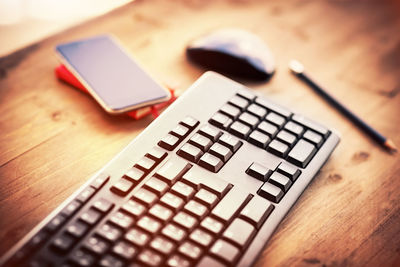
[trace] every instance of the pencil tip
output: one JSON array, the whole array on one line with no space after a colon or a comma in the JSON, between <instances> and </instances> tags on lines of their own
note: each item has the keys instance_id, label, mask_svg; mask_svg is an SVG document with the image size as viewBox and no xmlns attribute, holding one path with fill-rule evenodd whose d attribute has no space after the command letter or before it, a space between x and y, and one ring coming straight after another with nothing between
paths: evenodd
<instances>
[{"instance_id":1,"label":"pencil tip","mask_svg":"<svg viewBox=\"0 0 400 267\"><path fill-rule=\"evenodd\" d=\"M397 148L393 141L389 139L387 139L384 144L385 147L392 153L398 152L397 151L398 149Z\"/></svg>"},{"instance_id":2,"label":"pencil tip","mask_svg":"<svg viewBox=\"0 0 400 267\"><path fill-rule=\"evenodd\" d=\"M303 73L304 69L304 67L299 61L295 60L291 60L289 63L289 68L292 72L296 74L300 74Z\"/></svg>"}]
</instances>

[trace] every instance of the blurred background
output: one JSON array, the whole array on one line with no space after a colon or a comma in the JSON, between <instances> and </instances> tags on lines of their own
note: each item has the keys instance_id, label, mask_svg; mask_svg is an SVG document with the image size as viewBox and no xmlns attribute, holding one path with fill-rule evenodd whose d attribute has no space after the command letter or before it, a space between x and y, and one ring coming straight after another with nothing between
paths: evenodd
<instances>
[{"instance_id":1,"label":"blurred background","mask_svg":"<svg viewBox=\"0 0 400 267\"><path fill-rule=\"evenodd\" d=\"M0 57L4 56L29 44L40 40L55 33L94 17L108 12L116 8L134 0L39 0L0 0Z\"/></svg>"}]
</instances>

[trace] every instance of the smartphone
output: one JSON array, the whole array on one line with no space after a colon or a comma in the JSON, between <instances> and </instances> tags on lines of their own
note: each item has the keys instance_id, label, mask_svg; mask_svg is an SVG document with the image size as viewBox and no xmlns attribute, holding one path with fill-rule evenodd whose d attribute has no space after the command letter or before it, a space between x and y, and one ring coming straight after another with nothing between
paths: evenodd
<instances>
[{"instance_id":1,"label":"smartphone","mask_svg":"<svg viewBox=\"0 0 400 267\"><path fill-rule=\"evenodd\" d=\"M87 88L89 92L106 111L113 114L119 114L139 108L167 101L171 96L169 91L154 80L127 52L118 42L115 38L109 35L103 35L63 44L56 46L56 52L61 61L74 76Z\"/></svg>"}]
</instances>

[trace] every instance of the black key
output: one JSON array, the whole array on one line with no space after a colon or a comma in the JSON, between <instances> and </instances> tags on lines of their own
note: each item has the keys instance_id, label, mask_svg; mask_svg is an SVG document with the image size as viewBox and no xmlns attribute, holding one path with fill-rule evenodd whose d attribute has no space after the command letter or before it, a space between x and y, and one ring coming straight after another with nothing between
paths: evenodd
<instances>
[{"instance_id":1,"label":"black key","mask_svg":"<svg viewBox=\"0 0 400 267\"><path fill-rule=\"evenodd\" d=\"M235 119L240 115L241 111L240 109L230 104L225 104L225 105L221 107L219 111L224 114L228 116L233 119Z\"/></svg>"},{"instance_id":2,"label":"black key","mask_svg":"<svg viewBox=\"0 0 400 267\"><path fill-rule=\"evenodd\" d=\"M160 169L156 172L155 176L156 176L164 180L169 184L173 183L192 167L192 165L188 163L184 160L180 158L176 157L170 159L162 165Z\"/></svg>"},{"instance_id":3,"label":"black key","mask_svg":"<svg viewBox=\"0 0 400 267\"><path fill-rule=\"evenodd\" d=\"M199 123L200 122L192 117L188 116L186 117L181 121L179 123L187 127L192 131Z\"/></svg>"},{"instance_id":4,"label":"black key","mask_svg":"<svg viewBox=\"0 0 400 267\"><path fill-rule=\"evenodd\" d=\"M209 153L205 153L200 159L198 164L202 167L213 172L218 172L223 165L223 162L217 157Z\"/></svg>"},{"instance_id":5,"label":"black key","mask_svg":"<svg viewBox=\"0 0 400 267\"><path fill-rule=\"evenodd\" d=\"M155 167L156 163L155 161L147 157L143 157L135 164L134 168L135 167L142 170L147 174L148 173Z\"/></svg>"},{"instance_id":6,"label":"black key","mask_svg":"<svg viewBox=\"0 0 400 267\"><path fill-rule=\"evenodd\" d=\"M137 184L145 175L144 171L141 170L135 167L133 167L126 172L123 177Z\"/></svg>"},{"instance_id":7,"label":"black key","mask_svg":"<svg viewBox=\"0 0 400 267\"><path fill-rule=\"evenodd\" d=\"M288 161L300 167L305 168L312 158L316 152L317 151L314 145L302 139L298 141L298 142L293 148L290 152L288 156Z\"/></svg>"},{"instance_id":8,"label":"black key","mask_svg":"<svg viewBox=\"0 0 400 267\"><path fill-rule=\"evenodd\" d=\"M233 105L240 109L242 111L248 106L249 102L249 101L239 96L233 96L228 102Z\"/></svg>"},{"instance_id":9,"label":"black key","mask_svg":"<svg viewBox=\"0 0 400 267\"><path fill-rule=\"evenodd\" d=\"M103 213L105 213L109 211L114 205L114 204L107 200L103 198L101 198L99 199L93 203L93 207L99 211Z\"/></svg>"},{"instance_id":10,"label":"black key","mask_svg":"<svg viewBox=\"0 0 400 267\"><path fill-rule=\"evenodd\" d=\"M268 182L277 186L282 190L286 193L292 184L291 180L289 178L278 172L274 172L270 177L268 181Z\"/></svg>"},{"instance_id":11,"label":"black key","mask_svg":"<svg viewBox=\"0 0 400 267\"><path fill-rule=\"evenodd\" d=\"M223 240L217 240L211 248L209 252L210 252L212 256L214 256L223 261L231 266L232 265L237 262L238 258L240 254L240 250L234 246Z\"/></svg>"},{"instance_id":12,"label":"black key","mask_svg":"<svg viewBox=\"0 0 400 267\"><path fill-rule=\"evenodd\" d=\"M243 139L247 139L247 138L251 131L251 128L248 126L238 121L234 121L230 127L229 132Z\"/></svg>"},{"instance_id":13,"label":"black key","mask_svg":"<svg viewBox=\"0 0 400 267\"><path fill-rule=\"evenodd\" d=\"M225 115L219 112L218 112L211 117L213 118L210 118L209 123L213 125L223 129L227 129L232 122L232 119Z\"/></svg>"},{"instance_id":14,"label":"black key","mask_svg":"<svg viewBox=\"0 0 400 267\"><path fill-rule=\"evenodd\" d=\"M182 125L176 125L178 126L174 126L176 127L170 131L170 135L171 134L179 138L180 139L184 138L189 132L189 128L186 127Z\"/></svg>"},{"instance_id":15,"label":"black key","mask_svg":"<svg viewBox=\"0 0 400 267\"><path fill-rule=\"evenodd\" d=\"M250 104L252 105L248 106L247 111L255 116L256 116L260 119L264 118L267 113L267 110L264 108L256 104Z\"/></svg>"},{"instance_id":16,"label":"black key","mask_svg":"<svg viewBox=\"0 0 400 267\"><path fill-rule=\"evenodd\" d=\"M108 254L109 255L105 255L98 263L100 267L121 267L126 266L124 262L121 260L113 256Z\"/></svg>"},{"instance_id":17,"label":"black key","mask_svg":"<svg viewBox=\"0 0 400 267\"><path fill-rule=\"evenodd\" d=\"M51 246L54 249L58 252L64 253L71 249L75 242L75 241L72 237L65 234L62 234L54 239Z\"/></svg>"},{"instance_id":18,"label":"black key","mask_svg":"<svg viewBox=\"0 0 400 267\"><path fill-rule=\"evenodd\" d=\"M290 147L292 147L295 143L297 139L296 140L296 136L284 130L282 130L277 134L276 138L280 141L284 142L285 143Z\"/></svg>"},{"instance_id":19,"label":"black key","mask_svg":"<svg viewBox=\"0 0 400 267\"><path fill-rule=\"evenodd\" d=\"M290 121L289 122L285 124L284 129L292 133L293 134L295 134L298 139L304 131L304 127L294 122Z\"/></svg>"},{"instance_id":20,"label":"black key","mask_svg":"<svg viewBox=\"0 0 400 267\"><path fill-rule=\"evenodd\" d=\"M85 266L91 266L94 264L95 260L95 258L91 255L81 250L75 250L70 256L69 258L71 262L72 262L78 266L84 267Z\"/></svg>"},{"instance_id":21,"label":"black key","mask_svg":"<svg viewBox=\"0 0 400 267\"><path fill-rule=\"evenodd\" d=\"M174 150L179 143L179 138L170 134L168 134L162 138L158 143L159 146L165 149L170 151Z\"/></svg>"},{"instance_id":22,"label":"black key","mask_svg":"<svg viewBox=\"0 0 400 267\"><path fill-rule=\"evenodd\" d=\"M66 232L71 235L77 238L81 238L87 231L89 228L89 226L88 225L84 223L79 221L75 221L66 227Z\"/></svg>"},{"instance_id":23,"label":"black key","mask_svg":"<svg viewBox=\"0 0 400 267\"><path fill-rule=\"evenodd\" d=\"M109 247L109 243L105 241L105 240L101 238L96 236L91 236L93 237L89 237L83 244L83 247L93 253L97 255L101 255L105 253L108 249Z\"/></svg>"},{"instance_id":24,"label":"black key","mask_svg":"<svg viewBox=\"0 0 400 267\"><path fill-rule=\"evenodd\" d=\"M286 121L284 117L277 114L273 112L270 112L265 118L266 121L271 123L275 125L279 128L280 128L284 125Z\"/></svg>"},{"instance_id":25,"label":"black key","mask_svg":"<svg viewBox=\"0 0 400 267\"><path fill-rule=\"evenodd\" d=\"M238 187L233 187L227 194L215 207L211 212L212 216L224 222L230 222L236 214L248 201L250 199L250 195L244 191L243 191Z\"/></svg>"},{"instance_id":26,"label":"black key","mask_svg":"<svg viewBox=\"0 0 400 267\"><path fill-rule=\"evenodd\" d=\"M249 126L253 129L256 127L259 122L259 119L255 116L247 112L245 112L241 114L238 119L239 121Z\"/></svg>"},{"instance_id":27,"label":"black key","mask_svg":"<svg viewBox=\"0 0 400 267\"><path fill-rule=\"evenodd\" d=\"M266 181L273 171L266 167L265 167L260 164L253 162L246 171L246 173L255 178L262 181Z\"/></svg>"},{"instance_id":28,"label":"black key","mask_svg":"<svg viewBox=\"0 0 400 267\"><path fill-rule=\"evenodd\" d=\"M219 158L224 162L227 162L233 154L233 152L227 147L219 143L214 143L211 147L208 152L213 155L218 157Z\"/></svg>"},{"instance_id":29,"label":"black key","mask_svg":"<svg viewBox=\"0 0 400 267\"><path fill-rule=\"evenodd\" d=\"M126 230L132 225L134 221L132 217L120 211L116 211L109 219L109 221L123 229Z\"/></svg>"},{"instance_id":30,"label":"black key","mask_svg":"<svg viewBox=\"0 0 400 267\"><path fill-rule=\"evenodd\" d=\"M290 165L286 163L282 162L278 167L277 170L278 172L283 174L288 177L293 181L295 181L301 173L301 171L297 168Z\"/></svg>"},{"instance_id":31,"label":"black key","mask_svg":"<svg viewBox=\"0 0 400 267\"><path fill-rule=\"evenodd\" d=\"M212 140L214 142L218 140L218 139L222 134L222 133L219 129L214 127L210 125L205 125L199 129L199 132L200 134L205 136Z\"/></svg>"},{"instance_id":32,"label":"black key","mask_svg":"<svg viewBox=\"0 0 400 267\"><path fill-rule=\"evenodd\" d=\"M284 196L284 192L278 187L268 182L265 182L259 190L258 193L261 196L267 199L276 203L280 203L279 202L282 198Z\"/></svg>"},{"instance_id":33,"label":"black key","mask_svg":"<svg viewBox=\"0 0 400 267\"><path fill-rule=\"evenodd\" d=\"M267 148L267 152L268 151L278 156L283 158L287 155L289 148L287 145L277 140L272 140L269 144Z\"/></svg>"},{"instance_id":34,"label":"black key","mask_svg":"<svg viewBox=\"0 0 400 267\"><path fill-rule=\"evenodd\" d=\"M61 214L59 214L53 218L45 227L46 230L50 232L54 232L55 231L66 221L66 217Z\"/></svg>"},{"instance_id":35,"label":"black key","mask_svg":"<svg viewBox=\"0 0 400 267\"><path fill-rule=\"evenodd\" d=\"M128 243L123 241L119 241L112 249L112 252L116 255L124 259L125 260L129 260L133 259L138 252L138 249L136 248L132 245Z\"/></svg>"},{"instance_id":36,"label":"black key","mask_svg":"<svg viewBox=\"0 0 400 267\"><path fill-rule=\"evenodd\" d=\"M266 108L271 111L275 112L283 116L287 119L290 117L291 117L292 113L287 109L281 106L261 98L257 97L255 101L255 103L256 103Z\"/></svg>"},{"instance_id":37,"label":"black key","mask_svg":"<svg viewBox=\"0 0 400 267\"><path fill-rule=\"evenodd\" d=\"M154 147L145 155L151 159L155 160L158 163L162 161L168 154L168 153L158 147Z\"/></svg>"},{"instance_id":38,"label":"black key","mask_svg":"<svg viewBox=\"0 0 400 267\"><path fill-rule=\"evenodd\" d=\"M81 220L87 224L89 225L93 225L97 223L102 216L102 213L91 208L81 214L80 219Z\"/></svg>"},{"instance_id":39,"label":"black key","mask_svg":"<svg viewBox=\"0 0 400 267\"><path fill-rule=\"evenodd\" d=\"M304 134L303 138L308 141L312 143L318 148L322 145L323 141L324 141L322 136L321 135L314 132L310 130L307 130Z\"/></svg>"},{"instance_id":40,"label":"black key","mask_svg":"<svg viewBox=\"0 0 400 267\"><path fill-rule=\"evenodd\" d=\"M104 173L100 173L94 180L90 185L93 187L97 190L101 188L110 178L110 176Z\"/></svg>"},{"instance_id":41,"label":"black key","mask_svg":"<svg viewBox=\"0 0 400 267\"><path fill-rule=\"evenodd\" d=\"M44 231L41 231L36 234L28 241L27 246L29 249L34 250L38 248L48 239L49 235L48 233Z\"/></svg>"},{"instance_id":42,"label":"black key","mask_svg":"<svg viewBox=\"0 0 400 267\"><path fill-rule=\"evenodd\" d=\"M110 189L112 192L120 196L125 196L133 189L134 185L134 183L130 180L124 178L120 178Z\"/></svg>"},{"instance_id":43,"label":"black key","mask_svg":"<svg viewBox=\"0 0 400 267\"><path fill-rule=\"evenodd\" d=\"M177 154L186 159L193 162L197 162L199 159L203 154L202 150L199 148L189 143L187 143L183 145L180 150L178 150Z\"/></svg>"},{"instance_id":44,"label":"black key","mask_svg":"<svg viewBox=\"0 0 400 267\"><path fill-rule=\"evenodd\" d=\"M104 224L98 228L96 233L101 237L102 237L112 242L116 241L122 234L122 231L118 229L119 228L113 226L109 223Z\"/></svg>"},{"instance_id":45,"label":"black key","mask_svg":"<svg viewBox=\"0 0 400 267\"><path fill-rule=\"evenodd\" d=\"M200 134L196 133L190 138L188 142L193 145L199 148L203 151L205 152L206 151L211 147L212 143L212 141L208 138Z\"/></svg>"},{"instance_id":46,"label":"black key","mask_svg":"<svg viewBox=\"0 0 400 267\"><path fill-rule=\"evenodd\" d=\"M257 130L254 130L249 136L248 140L250 143L262 148L265 148L270 141L271 140L269 136Z\"/></svg>"},{"instance_id":47,"label":"black key","mask_svg":"<svg viewBox=\"0 0 400 267\"><path fill-rule=\"evenodd\" d=\"M231 151L236 152L242 144L242 142L237 138L229 134L225 133L219 138L218 142L229 148Z\"/></svg>"},{"instance_id":48,"label":"black key","mask_svg":"<svg viewBox=\"0 0 400 267\"><path fill-rule=\"evenodd\" d=\"M94 194L95 192L95 188L91 187L87 187L76 197L76 201L77 200L83 203L84 203L90 199Z\"/></svg>"},{"instance_id":49,"label":"black key","mask_svg":"<svg viewBox=\"0 0 400 267\"><path fill-rule=\"evenodd\" d=\"M62 208L61 214L66 215L64 216L69 217L71 216L82 206L81 202L79 202L75 200L72 200L63 210Z\"/></svg>"},{"instance_id":50,"label":"black key","mask_svg":"<svg viewBox=\"0 0 400 267\"><path fill-rule=\"evenodd\" d=\"M142 203L148 207L153 205L158 199L157 195L150 191L144 188L139 188L138 190L134 192L132 198Z\"/></svg>"},{"instance_id":51,"label":"black key","mask_svg":"<svg viewBox=\"0 0 400 267\"><path fill-rule=\"evenodd\" d=\"M155 177L152 177L148 180L147 180L144 186L148 189L155 193L159 196L164 194L168 189L168 184L161 180Z\"/></svg>"},{"instance_id":52,"label":"black key","mask_svg":"<svg viewBox=\"0 0 400 267\"><path fill-rule=\"evenodd\" d=\"M237 95L241 97L246 99L251 102L256 98L256 94L255 96L253 93L246 89L240 88L237 93Z\"/></svg>"},{"instance_id":53,"label":"black key","mask_svg":"<svg viewBox=\"0 0 400 267\"><path fill-rule=\"evenodd\" d=\"M250 200L250 201L242 210L239 215L239 217L247 221L252 224L255 228L259 229L271 213L274 208L274 205L267 200L263 198L256 195Z\"/></svg>"},{"instance_id":54,"label":"black key","mask_svg":"<svg viewBox=\"0 0 400 267\"><path fill-rule=\"evenodd\" d=\"M292 120L307 127L316 132L320 134L325 138L328 137L329 133L330 133L328 129L321 125L302 116L297 114L295 114L294 116L293 114Z\"/></svg>"},{"instance_id":55,"label":"black key","mask_svg":"<svg viewBox=\"0 0 400 267\"><path fill-rule=\"evenodd\" d=\"M263 121L257 126L257 130L258 130L266 134L272 138L274 138L274 137L278 131L278 127L270 123Z\"/></svg>"}]
</instances>

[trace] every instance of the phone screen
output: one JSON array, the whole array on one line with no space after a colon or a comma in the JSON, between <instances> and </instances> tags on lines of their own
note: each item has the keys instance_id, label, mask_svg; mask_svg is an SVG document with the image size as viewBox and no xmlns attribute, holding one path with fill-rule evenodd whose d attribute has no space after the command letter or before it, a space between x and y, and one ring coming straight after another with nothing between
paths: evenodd
<instances>
[{"instance_id":1,"label":"phone screen","mask_svg":"<svg viewBox=\"0 0 400 267\"><path fill-rule=\"evenodd\" d=\"M115 113L123 112L149 105L155 104L169 99L170 93L151 78L110 36L105 35L79 41L59 45L55 48L62 58L66 67L70 69L85 86L96 99L108 112Z\"/></svg>"}]
</instances>

